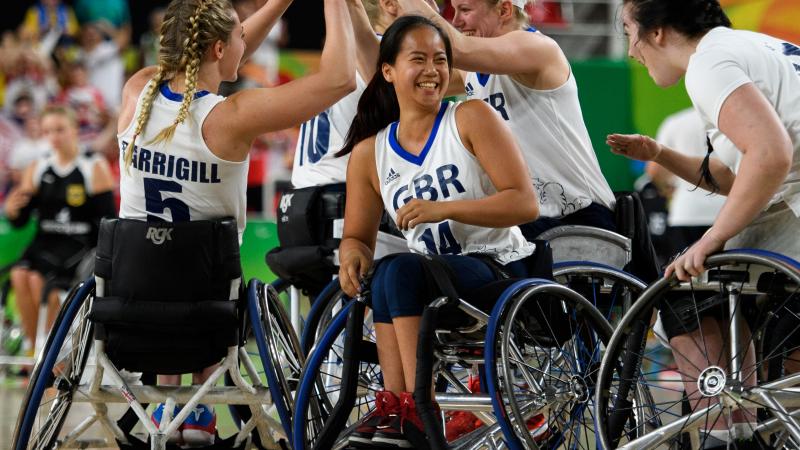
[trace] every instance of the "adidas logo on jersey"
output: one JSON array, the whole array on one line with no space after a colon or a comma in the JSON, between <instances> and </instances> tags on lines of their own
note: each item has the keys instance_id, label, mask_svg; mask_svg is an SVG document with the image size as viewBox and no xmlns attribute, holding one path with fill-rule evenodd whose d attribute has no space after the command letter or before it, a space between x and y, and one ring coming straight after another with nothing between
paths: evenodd
<instances>
[{"instance_id":1,"label":"adidas logo on jersey","mask_svg":"<svg viewBox=\"0 0 800 450\"><path fill-rule=\"evenodd\" d=\"M148 227L147 232L145 238L151 241L156 245L161 245L167 240L172 240L171 233L173 229L171 228L164 228Z\"/></svg>"},{"instance_id":2,"label":"adidas logo on jersey","mask_svg":"<svg viewBox=\"0 0 800 450\"><path fill-rule=\"evenodd\" d=\"M467 97L474 95L474 89L471 83L469 82L468 82L465 87L465 92Z\"/></svg>"},{"instance_id":3,"label":"adidas logo on jersey","mask_svg":"<svg viewBox=\"0 0 800 450\"><path fill-rule=\"evenodd\" d=\"M384 184L387 185L389 184L400 177L400 174L396 172L393 168L390 168L389 174L386 179Z\"/></svg>"}]
</instances>

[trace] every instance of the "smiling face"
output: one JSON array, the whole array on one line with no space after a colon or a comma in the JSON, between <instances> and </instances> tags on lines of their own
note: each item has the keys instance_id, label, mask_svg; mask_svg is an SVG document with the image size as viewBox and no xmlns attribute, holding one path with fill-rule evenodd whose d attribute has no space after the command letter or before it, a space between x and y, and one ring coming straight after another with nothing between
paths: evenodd
<instances>
[{"instance_id":1,"label":"smiling face","mask_svg":"<svg viewBox=\"0 0 800 450\"><path fill-rule=\"evenodd\" d=\"M672 45L671 40L675 37L675 33L667 33L667 29L660 27L653 30L642 32L634 16L634 6L630 3L626 3L623 9L622 21L624 31L628 41L628 56L645 66L654 82L661 87L671 86L678 82L685 72L679 68L670 63L668 56Z\"/></svg>"},{"instance_id":2,"label":"smiling face","mask_svg":"<svg viewBox=\"0 0 800 450\"><path fill-rule=\"evenodd\" d=\"M395 91L401 106L409 100L436 110L443 99L449 82L450 69L444 41L436 30L428 26L420 26L412 29L405 34L393 64L386 63L382 64L382 72L385 79L394 85Z\"/></svg>"},{"instance_id":3,"label":"smiling face","mask_svg":"<svg viewBox=\"0 0 800 450\"><path fill-rule=\"evenodd\" d=\"M487 0L452 0L452 5L455 11L452 23L459 31L468 36L487 37L494 37L500 34L502 23L501 17L498 5L494 6Z\"/></svg>"}]
</instances>

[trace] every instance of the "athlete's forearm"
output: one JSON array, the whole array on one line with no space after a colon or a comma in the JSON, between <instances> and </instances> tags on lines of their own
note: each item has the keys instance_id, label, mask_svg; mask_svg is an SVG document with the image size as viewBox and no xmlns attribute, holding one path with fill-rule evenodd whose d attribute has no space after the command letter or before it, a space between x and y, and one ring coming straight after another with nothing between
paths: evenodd
<instances>
[{"instance_id":1,"label":"athlete's forearm","mask_svg":"<svg viewBox=\"0 0 800 450\"><path fill-rule=\"evenodd\" d=\"M252 15L245 20L242 25L245 33L244 38L246 45L246 49L242 59L243 63L259 47L272 29L278 22L292 1L290 0L269 0Z\"/></svg>"},{"instance_id":2,"label":"athlete's forearm","mask_svg":"<svg viewBox=\"0 0 800 450\"><path fill-rule=\"evenodd\" d=\"M533 221L538 217L539 212L538 203L534 195L515 189L508 189L484 198L473 200L460 200L440 203L448 218L463 223L477 226L498 228L514 226Z\"/></svg>"}]
</instances>

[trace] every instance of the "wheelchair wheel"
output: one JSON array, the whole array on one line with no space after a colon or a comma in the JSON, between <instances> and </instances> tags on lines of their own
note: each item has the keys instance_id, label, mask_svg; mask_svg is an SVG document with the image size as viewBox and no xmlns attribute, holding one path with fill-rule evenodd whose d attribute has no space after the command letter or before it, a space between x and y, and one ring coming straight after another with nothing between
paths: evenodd
<instances>
[{"instance_id":1,"label":"wheelchair wheel","mask_svg":"<svg viewBox=\"0 0 800 450\"><path fill-rule=\"evenodd\" d=\"M800 264L774 253L755 250L737 250L710 256L706 262L707 272L683 284L674 278L659 280L648 288L621 321L606 350L598 377L596 420L599 439L604 448L702 448L717 440L730 443L730 448L796 448L800 442L800 428L792 411L797 409L797 387L800 383L796 361L800 361L800 309L796 306L800 289ZM689 332L696 338L686 340ZM644 390L648 395L635 395Z\"/></svg>"},{"instance_id":2,"label":"wheelchair wheel","mask_svg":"<svg viewBox=\"0 0 800 450\"><path fill-rule=\"evenodd\" d=\"M597 263L586 261L569 261L555 264L553 270L556 281L570 288L580 294L601 311L605 317L612 325L616 324L646 288L646 284L631 274L612 267Z\"/></svg>"},{"instance_id":3,"label":"wheelchair wheel","mask_svg":"<svg viewBox=\"0 0 800 450\"><path fill-rule=\"evenodd\" d=\"M47 449L65 446L64 438L73 441L71 445L80 447L79 443L74 440L78 437L63 436L61 430L70 411L74 394L83 376L91 348L93 328L88 316L94 295L94 278L90 279L72 290L60 311L52 331L49 335L41 358L36 365L29 384L18 419L13 440L15 450L38 449Z\"/></svg>"},{"instance_id":4,"label":"wheelchair wheel","mask_svg":"<svg viewBox=\"0 0 800 450\"><path fill-rule=\"evenodd\" d=\"M362 325L362 336L357 351L350 355L345 347L346 331L349 315L353 307L365 307L352 302L343 305L340 311L334 315L317 341L306 362L295 405L293 443L295 449L327 448L320 441L322 433L335 411L339 402L348 403L339 397L353 395L353 403L349 410L341 413L346 416L345 427L356 423L373 409L376 392L382 389L383 381L377 358L377 351L371 326ZM357 359L354 371L355 386L342 386L346 361L352 354ZM339 435L340 428L334 435Z\"/></svg>"},{"instance_id":5,"label":"wheelchair wheel","mask_svg":"<svg viewBox=\"0 0 800 450\"><path fill-rule=\"evenodd\" d=\"M294 398L304 361L303 354L296 334L275 289L253 279L248 288L248 305L252 330L259 352L266 380L274 405L287 436L291 441L291 426ZM249 411L243 410L239 414L241 419L245 420L249 419Z\"/></svg>"},{"instance_id":6,"label":"wheelchair wheel","mask_svg":"<svg viewBox=\"0 0 800 450\"><path fill-rule=\"evenodd\" d=\"M331 320L334 314L346 299L340 288L338 277L331 281L319 295L315 299L305 320L301 338L301 346L304 352L304 355L308 355L318 339L325 330L326 326Z\"/></svg>"},{"instance_id":7,"label":"wheelchair wheel","mask_svg":"<svg viewBox=\"0 0 800 450\"><path fill-rule=\"evenodd\" d=\"M611 336L611 327L600 312L587 300L567 287L542 280L524 280L507 289L494 308L488 330L485 360L490 396L507 444L511 449L566 448L588 448L594 446L593 393L601 356L601 349Z\"/></svg>"}]
</instances>

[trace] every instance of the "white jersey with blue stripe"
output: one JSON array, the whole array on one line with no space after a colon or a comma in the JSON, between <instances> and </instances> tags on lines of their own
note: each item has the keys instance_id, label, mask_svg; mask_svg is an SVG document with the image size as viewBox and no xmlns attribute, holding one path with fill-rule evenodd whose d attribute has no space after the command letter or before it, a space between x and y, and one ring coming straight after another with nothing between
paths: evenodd
<instances>
[{"instance_id":1,"label":"white jersey with blue stripe","mask_svg":"<svg viewBox=\"0 0 800 450\"><path fill-rule=\"evenodd\" d=\"M376 165L384 207L393 220L397 221L397 210L413 198L443 202L448 201L481 199L496 193L492 182L473 154L466 149L460 139L455 118L455 111L460 103L444 102L441 107L427 142L421 153L417 156L403 149L397 140L398 122L393 123L377 134L375 146ZM535 246L526 241L518 227L492 228L464 224L453 220L446 220L441 222L421 224L403 232L409 248L413 252L425 254L479 254L489 255L503 265L532 255Z\"/></svg>"},{"instance_id":2,"label":"white jersey with blue stripe","mask_svg":"<svg viewBox=\"0 0 800 450\"><path fill-rule=\"evenodd\" d=\"M213 154L206 144L202 134L202 125L211 110L226 98L204 91L198 92L191 104L188 118L176 128L173 139L153 145L152 140L161 130L172 124L177 116L183 96L169 90L167 83L163 83L153 101L149 119L141 135L137 137L131 165L125 168L125 155L134 134L136 121L139 115L144 95L149 89L145 87L137 102L134 118L128 128L117 136L120 149L121 196L120 217L140 220L176 222L234 217L237 221L240 244L246 221L246 189L249 160L235 162L224 160Z\"/></svg>"},{"instance_id":3,"label":"white jersey with blue stripe","mask_svg":"<svg viewBox=\"0 0 800 450\"><path fill-rule=\"evenodd\" d=\"M367 85L357 72L356 77L357 86L355 90L323 112L301 125L296 148L292 173L292 183L295 188L324 185L344 182L349 156L337 157L334 155L343 147L348 130L356 114L359 99Z\"/></svg>"},{"instance_id":4,"label":"white jersey with blue stripe","mask_svg":"<svg viewBox=\"0 0 800 450\"><path fill-rule=\"evenodd\" d=\"M480 99L486 101L509 125L529 168L540 202L540 214L544 217L560 218L584 208L595 202L613 209L615 202L614 195L601 171L584 122L578 98L577 83L571 71L568 79L562 86L549 90L537 90L529 88L514 80L511 75L468 73L465 80L465 88L468 99Z\"/></svg>"}]
</instances>

